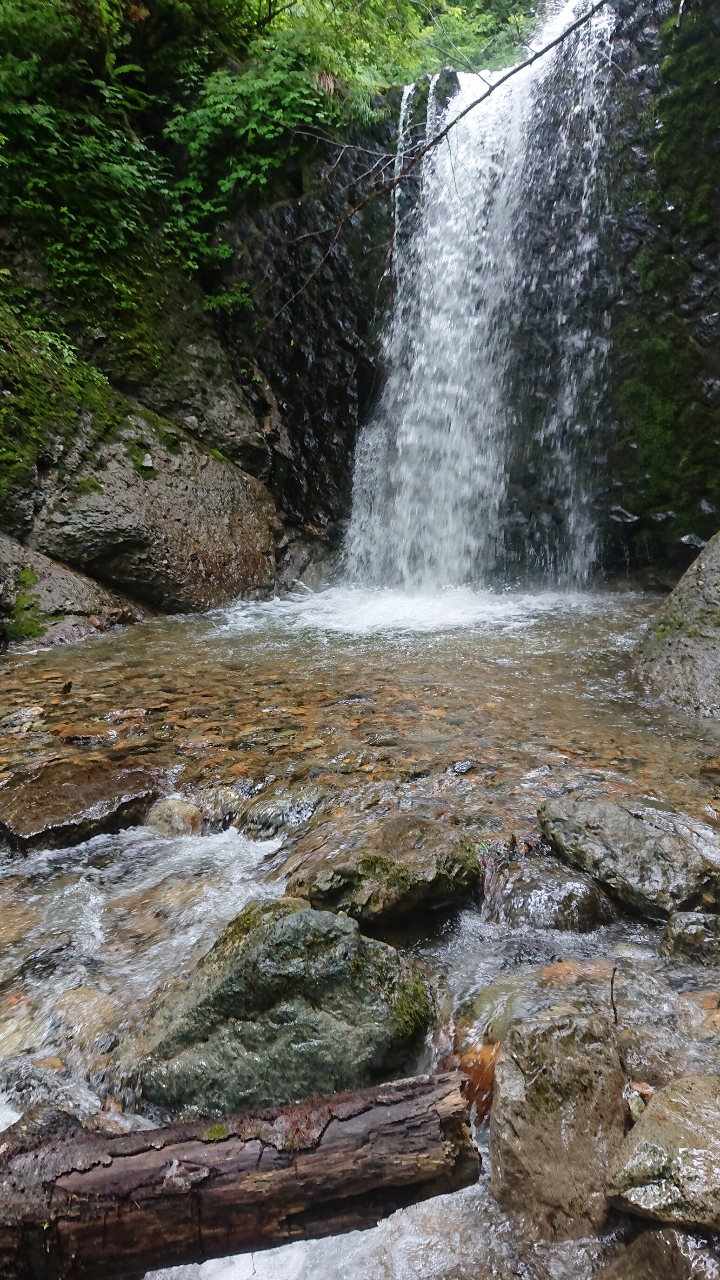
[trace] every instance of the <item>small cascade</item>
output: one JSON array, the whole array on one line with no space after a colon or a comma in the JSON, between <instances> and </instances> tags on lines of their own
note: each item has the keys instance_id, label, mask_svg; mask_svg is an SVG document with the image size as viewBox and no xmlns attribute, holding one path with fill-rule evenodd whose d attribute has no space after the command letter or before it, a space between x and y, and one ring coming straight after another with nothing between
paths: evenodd
<instances>
[{"instance_id":1,"label":"small cascade","mask_svg":"<svg viewBox=\"0 0 720 1280\"><path fill-rule=\"evenodd\" d=\"M424 159L412 233L402 236L409 200L398 192L394 246L395 306L386 337L387 382L372 420L361 433L356 452L352 514L346 546L347 574L352 581L415 590L515 579L528 573L558 582L581 583L594 562L594 532L588 493L588 453L599 410L606 345L602 302L596 289L598 232L604 210L602 174L603 114L611 18L598 15L565 43L500 86ZM460 76L460 90L448 107L448 119L480 95L493 74ZM535 36L534 48L547 44L577 17L573 2L554 12ZM398 147L399 161L413 142L407 137L414 87L403 94ZM427 134L433 137L443 118L430 88Z\"/></svg>"}]
</instances>

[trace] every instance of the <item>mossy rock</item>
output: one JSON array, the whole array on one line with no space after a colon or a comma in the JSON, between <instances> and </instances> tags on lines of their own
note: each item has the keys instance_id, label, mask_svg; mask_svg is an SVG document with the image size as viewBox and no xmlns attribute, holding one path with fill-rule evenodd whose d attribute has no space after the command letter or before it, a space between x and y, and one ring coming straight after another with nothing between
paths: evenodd
<instances>
[{"instance_id":1,"label":"mossy rock","mask_svg":"<svg viewBox=\"0 0 720 1280\"><path fill-rule=\"evenodd\" d=\"M420 972L389 945L363 937L354 919L308 908L307 902L287 898L265 903L252 903L232 922L189 977L179 982L161 998L140 1041L124 1057L120 1073L138 1077L144 1099L173 1113L217 1115L298 1100L308 1096L362 1087L407 1069L432 1016L432 997Z\"/></svg>"},{"instance_id":2,"label":"mossy rock","mask_svg":"<svg viewBox=\"0 0 720 1280\"><path fill-rule=\"evenodd\" d=\"M342 910L366 925L378 926L416 911L447 905L472 892L480 877L479 846L456 827L421 815L399 814L353 829L335 829L329 834L315 834L298 844L280 874L290 874L287 892L307 898L318 909Z\"/></svg>"}]
</instances>

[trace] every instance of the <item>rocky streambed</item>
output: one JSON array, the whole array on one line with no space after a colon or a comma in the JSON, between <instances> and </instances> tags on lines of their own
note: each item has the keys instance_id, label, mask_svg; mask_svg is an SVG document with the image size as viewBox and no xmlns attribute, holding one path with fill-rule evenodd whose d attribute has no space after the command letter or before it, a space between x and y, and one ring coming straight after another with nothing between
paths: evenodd
<instances>
[{"instance_id":1,"label":"rocky streambed","mask_svg":"<svg viewBox=\"0 0 720 1280\"><path fill-rule=\"evenodd\" d=\"M717 1086L720 1057L720 790L720 753L715 722L646 700L632 673L632 653L658 601L634 594L521 595L450 591L419 599L336 588L319 596L245 605L195 618L153 619L53 651L14 652L3 667L0 922L0 1085L5 1126L53 1104L111 1133L278 1102L459 1064L468 1077L484 1168L477 1186L398 1213L374 1231L176 1271L174 1277L507 1277L718 1276Z\"/></svg>"}]
</instances>

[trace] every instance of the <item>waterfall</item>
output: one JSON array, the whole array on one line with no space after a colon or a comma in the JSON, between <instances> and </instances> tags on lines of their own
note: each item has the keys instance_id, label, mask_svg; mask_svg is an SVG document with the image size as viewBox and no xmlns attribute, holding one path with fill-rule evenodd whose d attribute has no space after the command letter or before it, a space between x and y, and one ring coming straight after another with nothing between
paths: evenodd
<instances>
[{"instance_id":1,"label":"waterfall","mask_svg":"<svg viewBox=\"0 0 720 1280\"><path fill-rule=\"evenodd\" d=\"M361 583L424 590L451 584L486 584L532 572L553 580L577 583L586 578L594 558L594 529L590 506L593 432L601 415L603 370L607 346L602 303L598 294L598 233L604 211L603 166L603 107L608 81L610 16L597 16L560 46L508 80L475 109L424 160L413 232L404 238L395 227L395 302L384 345L389 375L373 418L359 435L355 462L352 515L345 548L348 578ZM492 73L460 75L460 89L448 108L448 119L480 95ZM533 38L535 49L549 42L577 17L573 3L549 17ZM402 157L413 89L404 93L398 151ZM436 130L439 114L430 92L429 132Z\"/></svg>"}]
</instances>

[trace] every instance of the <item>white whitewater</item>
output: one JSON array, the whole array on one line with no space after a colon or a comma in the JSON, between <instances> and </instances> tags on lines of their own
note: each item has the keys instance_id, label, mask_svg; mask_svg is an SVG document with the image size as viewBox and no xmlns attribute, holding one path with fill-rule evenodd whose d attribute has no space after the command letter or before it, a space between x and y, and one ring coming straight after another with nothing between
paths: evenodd
<instances>
[{"instance_id":1,"label":"white whitewater","mask_svg":"<svg viewBox=\"0 0 720 1280\"><path fill-rule=\"evenodd\" d=\"M396 301L385 343L389 377L374 417L359 437L355 466L352 515L346 545L347 576L358 584L425 591L451 584L490 585L508 565L508 478L512 455L525 428L512 394L516 334L523 329L525 297L551 288L548 368L560 386L532 423L533 447L541 453L546 486L554 490L554 513L541 512L534 526L520 513L513 526L526 524L524 560L557 581L583 582L593 561L594 535L583 486L582 454L604 355L604 342L586 317L573 317L572 297L582 298L596 253L603 80L598 71L607 60L608 19L598 16L564 45L510 79L452 130L448 139L423 162L421 217L408 244L396 239ZM582 191L568 226L555 220L553 209L567 203L567 162L572 156L583 171ZM531 250L539 182L553 241L540 255ZM576 18L573 3L555 13L535 35L534 48L547 44ZM460 91L448 108L449 119L484 90L480 76L462 75ZM406 90L401 117L400 152L410 100Z\"/></svg>"}]
</instances>

